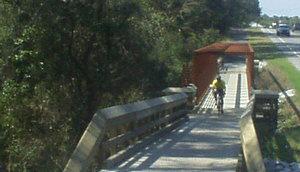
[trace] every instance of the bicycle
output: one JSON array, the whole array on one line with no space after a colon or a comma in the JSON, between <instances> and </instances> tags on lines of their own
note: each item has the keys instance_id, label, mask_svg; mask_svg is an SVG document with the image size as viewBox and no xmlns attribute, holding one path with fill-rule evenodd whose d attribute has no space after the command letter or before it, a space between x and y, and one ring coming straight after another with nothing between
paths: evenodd
<instances>
[{"instance_id":1,"label":"bicycle","mask_svg":"<svg viewBox=\"0 0 300 172\"><path fill-rule=\"evenodd\" d=\"M223 64L225 63L218 63L217 66L217 72L218 74L222 73L226 73L226 72L228 69L228 67Z\"/></svg>"},{"instance_id":2,"label":"bicycle","mask_svg":"<svg viewBox=\"0 0 300 172\"><path fill-rule=\"evenodd\" d=\"M223 106L224 91L222 90L217 90L217 106L218 114L223 114L224 113Z\"/></svg>"}]
</instances>

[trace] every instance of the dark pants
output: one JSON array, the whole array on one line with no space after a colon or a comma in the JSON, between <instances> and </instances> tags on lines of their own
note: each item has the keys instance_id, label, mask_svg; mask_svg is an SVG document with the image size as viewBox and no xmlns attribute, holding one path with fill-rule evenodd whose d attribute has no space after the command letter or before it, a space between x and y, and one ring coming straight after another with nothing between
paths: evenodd
<instances>
[{"instance_id":1,"label":"dark pants","mask_svg":"<svg viewBox=\"0 0 300 172\"><path fill-rule=\"evenodd\" d=\"M219 97L220 95L223 100L224 94L224 90L222 89L216 89L218 90L214 90L213 93L216 104L217 102L217 96L219 93Z\"/></svg>"}]
</instances>

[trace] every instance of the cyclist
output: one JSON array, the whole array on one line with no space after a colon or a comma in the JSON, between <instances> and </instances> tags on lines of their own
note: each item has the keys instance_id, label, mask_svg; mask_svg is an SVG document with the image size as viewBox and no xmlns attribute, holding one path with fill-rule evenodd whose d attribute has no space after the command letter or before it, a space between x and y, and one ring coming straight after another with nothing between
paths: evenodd
<instances>
[{"instance_id":1,"label":"cyclist","mask_svg":"<svg viewBox=\"0 0 300 172\"><path fill-rule=\"evenodd\" d=\"M222 100L221 100L223 103L223 98L225 94L226 86L225 87L225 82L222 80L220 75L219 74L213 82L212 81L211 88L213 89L213 93L215 101L216 106L217 104L217 96L219 93L219 97L220 96ZM221 113L223 113L223 108L221 108Z\"/></svg>"}]
</instances>

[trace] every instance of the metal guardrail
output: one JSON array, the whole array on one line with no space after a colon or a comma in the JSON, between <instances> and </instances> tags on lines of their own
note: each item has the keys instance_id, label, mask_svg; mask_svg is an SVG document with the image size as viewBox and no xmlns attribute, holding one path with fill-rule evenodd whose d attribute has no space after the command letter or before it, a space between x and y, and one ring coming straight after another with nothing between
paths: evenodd
<instances>
[{"instance_id":1,"label":"metal guardrail","mask_svg":"<svg viewBox=\"0 0 300 172\"><path fill-rule=\"evenodd\" d=\"M139 149L144 146L143 143L151 142L150 136L156 135L159 136L158 134L172 129L183 121L187 120L187 104L192 98L187 95L183 89L183 92L176 94L161 97L129 104L110 107L97 111L81 138L77 146L67 164L65 167L64 172L77 172L98 170L104 167L109 168L113 167L116 164L128 158ZM195 95L196 89L189 88L189 95ZM192 89L194 93L190 94L191 89ZM169 90L168 94L171 94Z\"/></svg>"}]
</instances>

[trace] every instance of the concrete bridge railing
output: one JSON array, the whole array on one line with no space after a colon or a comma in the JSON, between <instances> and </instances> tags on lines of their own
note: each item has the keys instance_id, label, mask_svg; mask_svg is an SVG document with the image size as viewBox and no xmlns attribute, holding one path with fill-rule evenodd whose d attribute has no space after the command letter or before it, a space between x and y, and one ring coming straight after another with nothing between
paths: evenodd
<instances>
[{"instance_id":1,"label":"concrete bridge railing","mask_svg":"<svg viewBox=\"0 0 300 172\"><path fill-rule=\"evenodd\" d=\"M246 110L243 114L241 118L240 124L241 128L241 139L243 151L245 165L247 170L243 170L241 171L256 172L266 172L266 167L264 163L262 153L260 148L260 144L257 133L259 132L255 126L256 122L262 121L267 122L264 124L270 126L270 131L274 132L276 128L277 123L278 101L278 94L272 92L267 90L264 91L260 90L254 90L251 98L249 102Z\"/></svg>"},{"instance_id":2,"label":"concrete bridge railing","mask_svg":"<svg viewBox=\"0 0 300 172\"><path fill-rule=\"evenodd\" d=\"M187 106L192 104L193 97L196 93L196 89L192 87L187 87L185 88L171 88L164 90L166 96L124 105L115 106L98 110L95 114L82 136L76 148L64 169L64 172L94 171L103 168L111 168L116 164L130 157L134 153L146 144L150 142L156 135L158 136L167 131L171 130L179 124L187 119L188 110Z\"/></svg>"}]
</instances>

